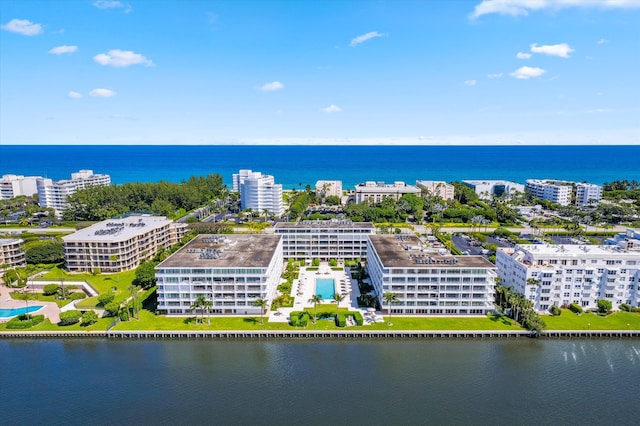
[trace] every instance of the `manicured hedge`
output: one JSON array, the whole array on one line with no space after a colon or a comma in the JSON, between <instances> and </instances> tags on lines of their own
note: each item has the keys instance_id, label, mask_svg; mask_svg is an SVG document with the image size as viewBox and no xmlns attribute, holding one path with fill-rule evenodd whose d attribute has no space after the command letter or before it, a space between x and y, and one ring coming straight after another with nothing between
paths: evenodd
<instances>
[{"instance_id":1,"label":"manicured hedge","mask_svg":"<svg viewBox=\"0 0 640 426\"><path fill-rule=\"evenodd\" d=\"M550 313L554 316L560 316L562 311L561 310L560 308L555 305L552 305L550 308Z\"/></svg>"},{"instance_id":2,"label":"manicured hedge","mask_svg":"<svg viewBox=\"0 0 640 426\"><path fill-rule=\"evenodd\" d=\"M78 300L86 298L86 294L83 292L74 292L69 295L69 298L72 300Z\"/></svg>"},{"instance_id":3,"label":"manicured hedge","mask_svg":"<svg viewBox=\"0 0 640 426\"><path fill-rule=\"evenodd\" d=\"M341 312L336 315L336 325L339 327L346 327L346 317L345 313Z\"/></svg>"},{"instance_id":4,"label":"manicured hedge","mask_svg":"<svg viewBox=\"0 0 640 426\"><path fill-rule=\"evenodd\" d=\"M67 325L71 325L77 323L80 319L82 315L81 311L75 310L68 310L70 311L61 312L60 315L60 320L59 325L63 326Z\"/></svg>"},{"instance_id":5,"label":"manicured hedge","mask_svg":"<svg viewBox=\"0 0 640 426\"><path fill-rule=\"evenodd\" d=\"M354 311L356 312L350 312L349 314L353 316L355 321L358 326L362 326L364 322L362 314L358 311Z\"/></svg>"},{"instance_id":6,"label":"manicured hedge","mask_svg":"<svg viewBox=\"0 0 640 426\"><path fill-rule=\"evenodd\" d=\"M25 329L30 328L44 321L44 315L31 315L29 320L25 320L26 315L22 314L12 319L6 323L6 329Z\"/></svg>"},{"instance_id":7,"label":"manicured hedge","mask_svg":"<svg viewBox=\"0 0 640 426\"><path fill-rule=\"evenodd\" d=\"M309 315L308 312L304 311L305 312L296 311L298 312L291 312L290 317L292 327L293 326L297 326L306 327L308 323L309 319Z\"/></svg>"},{"instance_id":8,"label":"manicured hedge","mask_svg":"<svg viewBox=\"0 0 640 426\"><path fill-rule=\"evenodd\" d=\"M582 307L575 303L571 303L569 306L569 309L573 312L577 314L580 313L584 312L583 311Z\"/></svg>"}]
</instances>

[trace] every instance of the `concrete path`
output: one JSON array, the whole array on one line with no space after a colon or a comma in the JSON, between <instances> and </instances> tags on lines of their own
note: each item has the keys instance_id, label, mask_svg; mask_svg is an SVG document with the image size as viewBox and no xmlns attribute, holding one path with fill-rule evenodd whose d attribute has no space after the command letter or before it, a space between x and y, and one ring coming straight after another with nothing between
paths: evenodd
<instances>
[{"instance_id":1,"label":"concrete path","mask_svg":"<svg viewBox=\"0 0 640 426\"><path fill-rule=\"evenodd\" d=\"M37 300L28 300L28 306L43 306L43 308L34 313L38 314L42 314L53 323L58 323L60 320L59 313L60 315L60 310L55 302L45 302ZM22 291L22 289L17 289L9 288L3 285L0 285L0 308L4 309L21 308L27 306L25 301L12 299L10 293L16 291ZM0 319L1 322L6 320Z\"/></svg>"}]
</instances>

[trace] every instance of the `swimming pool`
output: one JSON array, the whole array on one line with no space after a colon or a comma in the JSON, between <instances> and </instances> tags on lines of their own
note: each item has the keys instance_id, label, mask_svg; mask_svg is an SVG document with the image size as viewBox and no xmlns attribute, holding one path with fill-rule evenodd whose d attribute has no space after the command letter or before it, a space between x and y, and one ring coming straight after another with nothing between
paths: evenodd
<instances>
[{"instance_id":1,"label":"swimming pool","mask_svg":"<svg viewBox=\"0 0 640 426\"><path fill-rule=\"evenodd\" d=\"M27 307L20 307L22 308L0 309L0 319L6 319L10 318L27 313ZM28 313L32 313L40 310L44 306L35 305L28 307Z\"/></svg>"},{"instance_id":2,"label":"swimming pool","mask_svg":"<svg viewBox=\"0 0 640 426\"><path fill-rule=\"evenodd\" d=\"M335 287L333 279L316 279L316 289L315 294L321 296L324 300L328 300L333 299L333 295L335 294Z\"/></svg>"}]
</instances>

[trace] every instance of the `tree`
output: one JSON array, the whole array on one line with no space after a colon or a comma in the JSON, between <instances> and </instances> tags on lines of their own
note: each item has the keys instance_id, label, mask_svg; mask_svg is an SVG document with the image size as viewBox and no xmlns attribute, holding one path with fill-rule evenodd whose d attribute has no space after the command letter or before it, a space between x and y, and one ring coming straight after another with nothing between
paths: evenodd
<instances>
[{"instance_id":1,"label":"tree","mask_svg":"<svg viewBox=\"0 0 640 426\"><path fill-rule=\"evenodd\" d=\"M112 291L108 293L104 293L98 296L98 300L99 304L106 308L106 306L112 302L114 301L115 295Z\"/></svg>"},{"instance_id":2,"label":"tree","mask_svg":"<svg viewBox=\"0 0 640 426\"><path fill-rule=\"evenodd\" d=\"M597 301L598 312L602 313L606 313L612 310L612 302L608 300L604 299L601 299Z\"/></svg>"},{"instance_id":3,"label":"tree","mask_svg":"<svg viewBox=\"0 0 640 426\"><path fill-rule=\"evenodd\" d=\"M206 302L206 298L202 295L198 295L194 301L190 306L190 311L195 313L196 314L195 321L196 326L198 322L197 312L198 308L202 310L202 322L204 325L204 312L203 310L204 306L204 302Z\"/></svg>"},{"instance_id":4,"label":"tree","mask_svg":"<svg viewBox=\"0 0 640 426\"><path fill-rule=\"evenodd\" d=\"M107 311L109 317L110 316L117 316L120 309L120 304L116 302L110 302L104 306L105 311Z\"/></svg>"},{"instance_id":5,"label":"tree","mask_svg":"<svg viewBox=\"0 0 640 426\"><path fill-rule=\"evenodd\" d=\"M345 296L339 293L336 293L332 296L336 304L336 317L338 313L339 304L343 299L344 301Z\"/></svg>"},{"instance_id":6,"label":"tree","mask_svg":"<svg viewBox=\"0 0 640 426\"><path fill-rule=\"evenodd\" d=\"M73 324L79 321L82 315L81 311L75 310L68 310L70 311L61 312L60 315L60 320L59 325L64 326Z\"/></svg>"},{"instance_id":7,"label":"tree","mask_svg":"<svg viewBox=\"0 0 640 426\"><path fill-rule=\"evenodd\" d=\"M389 319L388 325L392 327L393 324L391 320L392 312L392 304L398 302L399 300L398 295L395 293L391 292L387 292L383 294L383 298L384 302L388 305Z\"/></svg>"},{"instance_id":8,"label":"tree","mask_svg":"<svg viewBox=\"0 0 640 426\"><path fill-rule=\"evenodd\" d=\"M57 284L48 284L44 286L43 291L43 295L52 295L57 294L60 288L61 287Z\"/></svg>"},{"instance_id":9,"label":"tree","mask_svg":"<svg viewBox=\"0 0 640 426\"><path fill-rule=\"evenodd\" d=\"M24 300L25 302L26 311L24 315L27 320L31 318L28 307L29 305L29 300L33 300L34 299L34 295L25 288L22 292L18 293L15 294L18 299L20 300Z\"/></svg>"},{"instance_id":10,"label":"tree","mask_svg":"<svg viewBox=\"0 0 640 426\"><path fill-rule=\"evenodd\" d=\"M97 322L98 320L98 315L92 310L88 311L87 311L82 314L82 320L81 325L84 326L89 326Z\"/></svg>"},{"instance_id":11,"label":"tree","mask_svg":"<svg viewBox=\"0 0 640 426\"><path fill-rule=\"evenodd\" d=\"M260 309L261 319L261 325L265 325L264 324L263 316L267 308L268 304L268 303L265 299L259 298L254 301L254 306L258 307Z\"/></svg>"},{"instance_id":12,"label":"tree","mask_svg":"<svg viewBox=\"0 0 640 426\"><path fill-rule=\"evenodd\" d=\"M208 324L209 325L211 324L210 320L210 316L213 306L213 301L208 299L205 299L204 303L203 301L203 307L207 314Z\"/></svg>"},{"instance_id":13,"label":"tree","mask_svg":"<svg viewBox=\"0 0 640 426\"><path fill-rule=\"evenodd\" d=\"M137 319L139 319L138 314L139 307L138 305L139 303L138 296L139 287L132 284L128 288L129 292L130 292L132 308L132 316Z\"/></svg>"},{"instance_id":14,"label":"tree","mask_svg":"<svg viewBox=\"0 0 640 426\"><path fill-rule=\"evenodd\" d=\"M47 264L60 263L64 261L64 250L62 242L45 242L32 245L27 249L25 251L25 259L28 264Z\"/></svg>"},{"instance_id":15,"label":"tree","mask_svg":"<svg viewBox=\"0 0 640 426\"><path fill-rule=\"evenodd\" d=\"M157 263L153 261L147 261L142 263L136 268L135 273L135 277L133 281L134 284L140 286L145 289L149 288L155 285L157 281L155 274L156 273L155 268L157 265Z\"/></svg>"},{"instance_id":16,"label":"tree","mask_svg":"<svg viewBox=\"0 0 640 426\"><path fill-rule=\"evenodd\" d=\"M314 307L314 324L317 320L317 304L321 303L323 300L322 296L317 294L315 294L309 299L308 303L313 303Z\"/></svg>"}]
</instances>

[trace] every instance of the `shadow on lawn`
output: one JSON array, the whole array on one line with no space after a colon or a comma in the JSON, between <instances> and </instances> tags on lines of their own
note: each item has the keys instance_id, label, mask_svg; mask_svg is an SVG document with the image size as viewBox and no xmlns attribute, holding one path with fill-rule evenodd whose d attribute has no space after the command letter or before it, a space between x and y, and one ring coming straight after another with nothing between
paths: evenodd
<instances>
[{"instance_id":1,"label":"shadow on lawn","mask_svg":"<svg viewBox=\"0 0 640 426\"><path fill-rule=\"evenodd\" d=\"M494 322L499 322L505 325L514 325L510 320L509 318L503 315L491 315L490 314L489 319Z\"/></svg>"},{"instance_id":2,"label":"shadow on lawn","mask_svg":"<svg viewBox=\"0 0 640 426\"><path fill-rule=\"evenodd\" d=\"M256 318L251 317L248 317L243 319L243 321L247 323L251 323L255 325L259 325L260 324L260 320Z\"/></svg>"}]
</instances>

